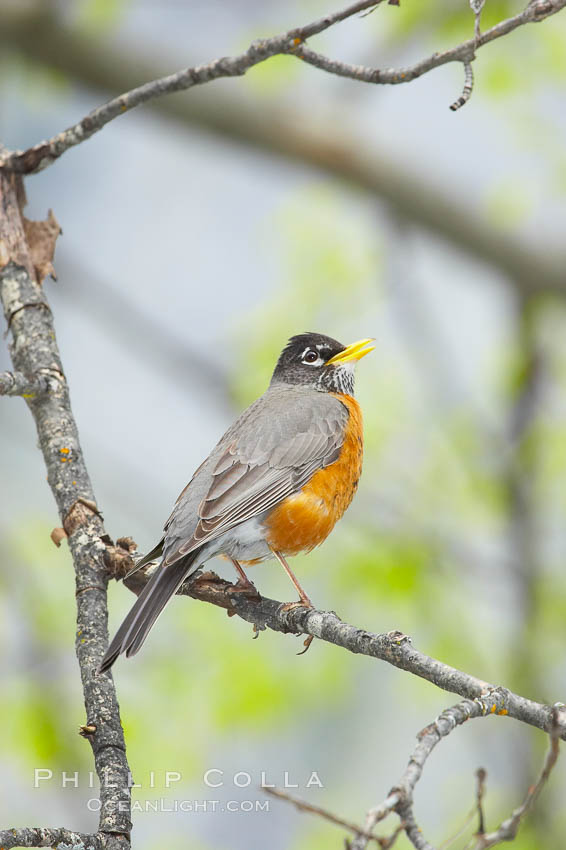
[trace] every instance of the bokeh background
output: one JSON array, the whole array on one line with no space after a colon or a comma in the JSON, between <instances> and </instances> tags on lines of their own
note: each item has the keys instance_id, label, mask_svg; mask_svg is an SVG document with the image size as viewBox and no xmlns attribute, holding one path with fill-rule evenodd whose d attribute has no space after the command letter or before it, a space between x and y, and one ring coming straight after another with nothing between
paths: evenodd
<instances>
[{"instance_id":1,"label":"bokeh background","mask_svg":"<svg viewBox=\"0 0 566 850\"><path fill-rule=\"evenodd\" d=\"M258 66L241 79L222 81L155 103L121 118L27 183L29 216L40 218L52 207L64 229L55 255L59 282L46 281L87 463L110 534L133 536L142 552L155 543L177 493L238 411L263 391L278 352L291 334L314 329L347 341L374 335L378 350L358 368L358 396L364 408L367 438L364 474L355 503L323 548L293 564L315 603L370 631L402 629L420 649L466 671L541 701L565 699L566 322L564 229L566 206L566 12L484 47L475 62L476 86L471 102L457 114L448 110L464 83L460 66L443 67L404 87L376 87L334 78L285 56ZM456 699L402 672L319 643L299 659L300 639L264 632L253 642L250 626L206 605L176 598L139 656L114 668L138 803L218 800L218 811L134 813L136 848L315 850L342 845L340 830L275 800L258 812L261 777L302 797L356 822L385 796L404 768L417 732ZM74 600L70 557L48 539L57 519L30 415L20 399L2 401L2 499L0 547L0 633L3 645L0 714L0 807L4 826L41 824L93 830L97 815L88 811L90 748L75 732L84 715L74 651ZM68 126L108 97L159 74L243 49L253 38L277 33L333 10L337 2L88 0L0 1L0 138L9 147L25 147ZM474 770L488 770L487 821L491 829L519 803L539 769L546 743L542 733L501 717L464 726L437 748L416 791L416 813L429 839L438 844L458 830L474 802ZM465 0L435 0L426 4L405 2L341 24L312 43L333 57L380 67L401 66L471 36L474 19ZM518 849L554 850L563 845L565 772L562 762L515 843ZM269 563L251 574L264 594L286 600L292 597L285 575ZM484 27L520 10L524 2L487 0ZM110 588L112 630L133 601L125 587ZM202 775L211 768L223 771L221 788L207 788ZM34 789L34 768L50 769L54 777ZM225 811L230 800L251 802L252 811ZM166 789L165 771L180 772L182 780ZM234 787L236 773L250 774L249 787ZM323 786L305 787L314 770ZM11 367L2 345L0 369Z\"/></svg>"}]
</instances>

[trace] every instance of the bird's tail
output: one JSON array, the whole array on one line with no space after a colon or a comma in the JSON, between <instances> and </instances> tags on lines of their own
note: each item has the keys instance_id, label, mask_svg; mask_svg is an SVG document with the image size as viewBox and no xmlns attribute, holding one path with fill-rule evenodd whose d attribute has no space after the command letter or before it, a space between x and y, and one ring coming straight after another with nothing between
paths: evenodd
<instances>
[{"instance_id":1,"label":"bird's tail","mask_svg":"<svg viewBox=\"0 0 566 850\"><path fill-rule=\"evenodd\" d=\"M107 671L113 664L120 654L125 653L128 658L140 649L157 618L169 600L188 576L198 568L198 550L163 568L158 567L140 594L115 635L106 652L98 669L99 673Z\"/></svg>"}]
</instances>

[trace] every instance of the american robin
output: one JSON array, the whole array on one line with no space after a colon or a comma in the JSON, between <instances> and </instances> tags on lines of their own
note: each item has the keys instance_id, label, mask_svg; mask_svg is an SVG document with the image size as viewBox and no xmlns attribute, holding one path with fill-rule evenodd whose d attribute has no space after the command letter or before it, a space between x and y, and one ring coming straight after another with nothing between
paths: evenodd
<instances>
[{"instance_id":1,"label":"american robin","mask_svg":"<svg viewBox=\"0 0 566 850\"><path fill-rule=\"evenodd\" d=\"M267 391L244 411L223 436L180 495L158 544L133 569L138 569L161 556L163 560L142 591L114 637L101 663L100 672L108 670L121 653L131 656L140 649L156 619L185 579L216 554L229 557L240 577L236 589L257 592L241 567L275 557L281 563L299 594L301 605L313 607L284 557L310 550L324 541L353 499L361 472L363 448L362 414L354 395L354 369L357 361L374 349L369 338L346 346L329 337L312 332L292 337L280 355Z\"/></svg>"}]
</instances>

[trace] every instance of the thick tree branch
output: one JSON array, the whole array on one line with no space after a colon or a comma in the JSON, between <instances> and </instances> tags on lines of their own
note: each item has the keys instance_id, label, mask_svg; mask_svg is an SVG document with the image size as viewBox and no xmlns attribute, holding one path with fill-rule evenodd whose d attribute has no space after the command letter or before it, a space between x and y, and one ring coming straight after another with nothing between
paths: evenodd
<instances>
[{"instance_id":1,"label":"thick tree branch","mask_svg":"<svg viewBox=\"0 0 566 850\"><path fill-rule=\"evenodd\" d=\"M102 850L103 845L97 837L89 834L79 833L62 828L21 828L0 831L0 849L5 850L11 850L11 848L35 848L46 847L64 850ZM120 844L115 844L113 848L107 843L106 850L120 850Z\"/></svg>"},{"instance_id":2,"label":"thick tree branch","mask_svg":"<svg viewBox=\"0 0 566 850\"><path fill-rule=\"evenodd\" d=\"M194 580L185 581L178 593L221 607L251 623L259 630L269 629L284 633L310 635L355 653L374 657L429 681L442 689L472 700L496 694L489 711L497 711L547 732L553 728L553 706L537 703L503 688L492 685L424 654L414 648L409 637L399 632L376 634L345 623L335 613L301 608L285 610L281 602L262 597L258 600L231 593L232 585L210 571ZM124 578L124 584L135 593L139 593L148 580L153 566L126 576L134 564L129 555L135 545L127 538L107 550L106 562L110 573L116 578ZM566 714L562 714L559 721L560 737L566 740Z\"/></svg>"},{"instance_id":3,"label":"thick tree branch","mask_svg":"<svg viewBox=\"0 0 566 850\"><path fill-rule=\"evenodd\" d=\"M149 102L150 107L191 127L196 127L271 155L275 154L296 163L305 164L334 178L342 180L385 203L395 215L435 233L470 254L489 263L502 272L519 291L530 293L547 291L563 293L566 288L566 258L545 249L531 246L487 223L456 195L425 180L419 167L406 159L401 163L358 137L351 136L339 121L318 119L314 124L311 114L294 104L264 102L261 109L237 92L216 88L207 90L206 96L161 98ZM42 61L88 86L112 91L132 89L140 79L155 79L163 74L163 67L148 59L148 51L128 51L124 58L124 49L104 39L96 40L68 28L57 18L49 15L11 16L0 11L0 42L5 48L17 46L34 61Z\"/></svg>"},{"instance_id":4,"label":"thick tree branch","mask_svg":"<svg viewBox=\"0 0 566 850\"><path fill-rule=\"evenodd\" d=\"M52 390L56 390L56 384L61 379L61 374L52 370L45 369L30 377L18 372L6 372L0 373L0 395L13 396L21 396L25 398L31 398L48 393Z\"/></svg>"},{"instance_id":5,"label":"thick tree branch","mask_svg":"<svg viewBox=\"0 0 566 850\"><path fill-rule=\"evenodd\" d=\"M84 462L57 346L51 312L36 277L24 232L21 214L23 191L18 177L0 171L0 294L6 319L12 335L11 354L16 373L13 386L44 389L41 376L47 376L49 393L24 393L35 421L51 487L68 540L75 568L77 607L76 649L82 679L87 725L95 730L88 735L101 785L100 796L101 807L98 832L84 847L128 849L131 825L129 773L116 693L111 676L97 677L95 672L107 645L107 575L102 558L105 549L103 525L95 504L93 491ZM60 830L15 830L19 844L3 838L0 846L31 846L31 840L71 844Z\"/></svg>"},{"instance_id":6,"label":"thick tree branch","mask_svg":"<svg viewBox=\"0 0 566 850\"><path fill-rule=\"evenodd\" d=\"M410 82L437 67L453 62L463 62L466 68L466 82L464 93L457 103L457 109L465 103L471 94L470 76L471 64L477 49L527 23L540 21L556 13L566 6L566 0L531 0L523 12L499 23L482 34L476 33L473 38L442 53L435 53L412 66L400 69L376 69L353 65L328 58L312 50L304 44L307 39L324 31L333 25L369 8L374 8L384 0L360 0L339 12L273 37L254 41L245 52L233 57L222 57L200 66L189 67L139 86L118 96L94 110L79 122L53 137L22 152L11 152L0 159L0 166L19 173L34 173L49 166L70 148L85 141L111 121L128 111L151 100L226 77L242 76L252 67L274 56L285 54L292 55L327 72L369 83L394 85Z\"/></svg>"}]
</instances>

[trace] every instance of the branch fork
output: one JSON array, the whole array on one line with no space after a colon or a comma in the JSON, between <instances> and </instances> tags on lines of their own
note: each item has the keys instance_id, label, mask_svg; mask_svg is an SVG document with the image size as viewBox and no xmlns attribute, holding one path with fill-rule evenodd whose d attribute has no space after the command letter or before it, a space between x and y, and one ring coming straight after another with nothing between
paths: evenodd
<instances>
[{"instance_id":1,"label":"branch fork","mask_svg":"<svg viewBox=\"0 0 566 850\"><path fill-rule=\"evenodd\" d=\"M0 169L22 174L35 173L51 165L70 148L85 141L111 121L137 106L164 95L187 90L220 78L242 76L252 67L276 55L291 55L326 72L362 82L393 85L407 83L440 66L453 62L462 62L465 70L465 81L462 96L449 107L454 111L460 108L469 100L472 90L471 62L477 49L530 22L539 22L563 9L566 4L566 0L537 0L530 2L522 12L497 24L482 34L479 29L479 16L482 4L477 0L472 0L475 17L474 37L444 52L437 52L407 68L399 69L378 69L349 64L328 58L306 46L305 41L337 23L367 10L373 10L385 0L359 0L340 11L303 26L294 28L279 35L253 41L245 52L232 57L221 57L203 65L189 67L139 86L116 97L94 110L78 122L55 136L23 151L9 151L0 156Z\"/></svg>"}]
</instances>

